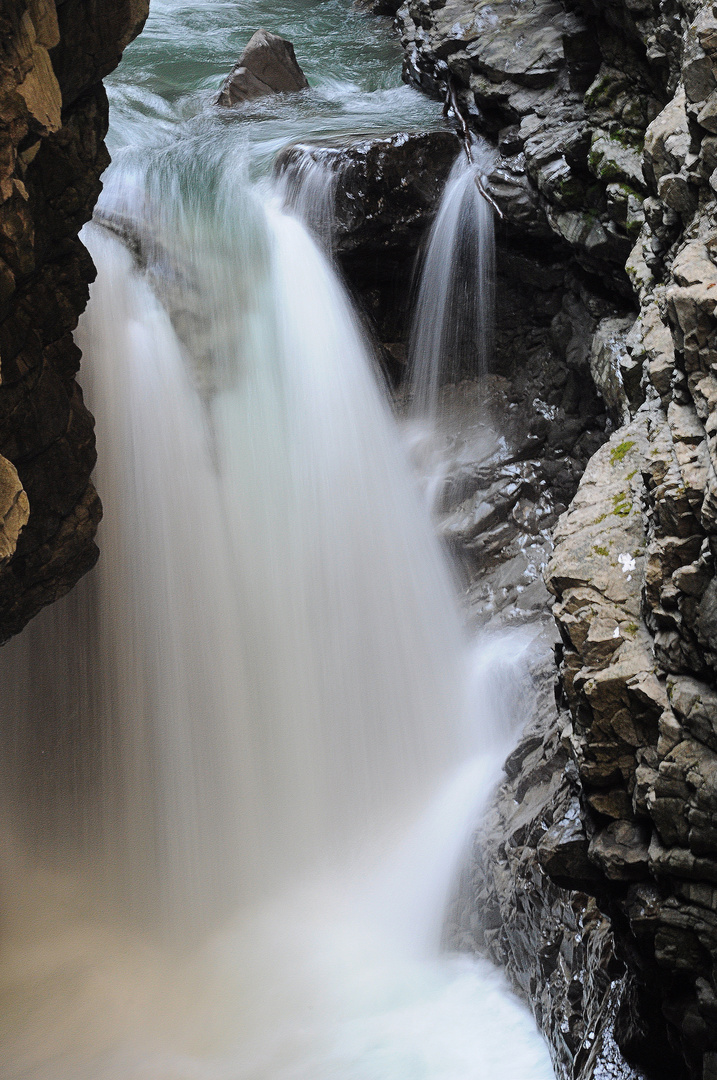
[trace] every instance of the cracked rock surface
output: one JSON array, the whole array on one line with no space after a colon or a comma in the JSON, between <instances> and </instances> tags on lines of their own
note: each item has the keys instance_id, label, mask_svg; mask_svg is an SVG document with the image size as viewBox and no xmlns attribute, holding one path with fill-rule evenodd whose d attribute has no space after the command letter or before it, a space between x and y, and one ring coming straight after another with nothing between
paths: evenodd
<instances>
[{"instance_id":1,"label":"cracked rock surface","mask_svg":"<svg viewBox=\"0 0 717 1080\"><path fill-rule=\"evenodd\" d=\"M91 215L100 187L100 176L109 161L103 140L107 129L107 100L101 80L118 64L124 47L142 27L149 6L146 0L5 0L0 15L0 492L3 523L0 544L0 642L18 631L42 606L63 595L98 558L93 538L101 515L100 501L89 478L95 461L93 419L85 407L75 377L81 358L71 336L87 300L95 269L77 234Z\"/></svg>"},{"instance_id":2,"label":"cracked rock surface","mask_svg":"<svg viewBox=\"0 0 717 1080\"><path fill-rule=\"evenodd\" d=\"M651 1077L717 1078L717 576L717 12L711 3L692 0L512 4L479 0L408 0L398 11L408 79L441 98L450 86L473 130L492 142L496 157L487 181L506 218L498 236L498 260L509 284L519 276L533 303L532 325L523 317L520 340L558 349L568 365L579 351L609 416L614 432L587 465L576 495L555 529L547 576L560 636L561 710L547 710L518 750L476 850L471 888L488 910L486 926L458 924L467 945L486 949L505 964L515 984L530 997L551 1044L560 1077L621 1075L619 1062L597 1059L595 1045L618 1047Z\"/></svg>"}]
</instances>

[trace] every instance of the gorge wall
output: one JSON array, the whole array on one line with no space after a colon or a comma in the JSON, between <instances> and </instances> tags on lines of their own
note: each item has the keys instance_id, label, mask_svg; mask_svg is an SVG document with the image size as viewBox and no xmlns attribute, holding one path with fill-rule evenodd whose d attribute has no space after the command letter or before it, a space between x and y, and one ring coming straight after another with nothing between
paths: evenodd
<instances>
[{"instance_id":1,"label":"gorge wall","mask_svg":"<svg viewBox=\"0 0 717 1080\"><path fill-rule=\"evenodd\" d=\"M654 1076L717 1078L717 578L717 314L717 17L711 3L641 0L575 4L410 0L397 12L406 52L406 77L441 97L450 88L471 126L497 146L489 187L506 217L501 240L507 260L573 362L588 368L617 430L593 457L554 535L555 548L547 574L560 634L562 709L519 746L477 853L472 882L487 912L470 939L505 963L515 982L534 1000L564 1076L596 1075L596 1039L607 1016L622 1047ZM561 291L561 310L553 315L545 281ZM626 1075L616 1063L604 1075Z\"/></svg>"},{"instance_id":2,"label":"gorge wall","mask_svg":"<svg viewBox=\"0 0 717 1080\"><path fill-rule=\"evenodd\" d=\"M4 0L0 19L0 642L18 631L42 606L63 595L98 558L94 538L102 507L90 479L95 460L93 423L75 379L80 357L71 335L88 298L88 285L94 278L94 266L77 233L91 216L109 158L103 141L107 130L107 100L101 79L118 64L124 47L140 31L148 12L148 0Z\"/></svg>"},{"instance_id":3,"label":"gorge wall","mask_svg":"<svg viewBox=\"0 0 717 1080\"><path fill-rule=\"evenodd\" d=\"M499 231L496 373L513 381L495 397L537 404L530 440L556 513L562 509L547 577L560 636L561 701L543 695L537 716L506 766L507 777L478 840L453 932L459 946L488 950L530 1000L552 1045L559 1077L649 1076L717 1080L717 250L717 17L710 4L680 0L612 0L565 4L552 0L370 0L376 14L396 14L406 53L406 77L434 96L452 94L471 127L495 147L487 183L504 216ZM92 212L106 163L107 103L101 82L146 19L148 0L5 0L0 27L0 641L19 630L40 607L65 593L98 557L93 537L102 511L90 478L95 458L93 424L75 380L80 357L71 337L95 271L77 233ZM347 152L358 185L368 169L377 207L353 229L350 204L339 210L341 262L389 347L403 337L397 288L428 221L457 145L454 136L434 132L413 146L410 166L379 142ZM506 483L527 498L536 481L524 473L528 451L519 446L504 466ZM388 234L381 215L400 189ZM506 545L500 521L492 540Z\"/></svg>"}]
</instances>

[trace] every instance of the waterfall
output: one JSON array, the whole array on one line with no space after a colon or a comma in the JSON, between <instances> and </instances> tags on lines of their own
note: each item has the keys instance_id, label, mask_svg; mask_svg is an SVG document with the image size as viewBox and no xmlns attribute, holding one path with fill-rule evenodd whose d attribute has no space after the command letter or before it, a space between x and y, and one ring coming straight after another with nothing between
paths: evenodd
<instances>
[{"instance_id":1,"label":"waterfall","mask_svg":"<svg viewBox=\"0 0 717 1080\"><path fill-rule=\"evenodd\" d=\"M318 241L327 254L331 255L334 237L334 201L336 188L341 175L334 165L339 151L333 147L292 146L276 163L278 194L286 210L299 218Z\"/></svg>"},{"instance_id":2,"label":"waterfall","mask_svg":"<svg viewBox=\"0 0 717 1080\"><path fill-rule=\"evenodd\" d=\"M203 360L213 371L196 391L195 368L149 282L117 239L93 226L86 237L100 271L78 337L87 361L86 389L102 449L96 477L105 502L100 564L70 596L45 612L3 652L2 705L14 723L5 745L3 784L18 839L0 991L37 1004L19 1024L0 1024L0 1066L11 1080L139 1080L147 1076L231 1080L403 1080L417 1069L460 1080L477 1060L502 1073L506 1054L495 1025L516 1031L508 1058L512 1080L541 1080L551 1075L545 1048L485 964L437 960L442 912L456 865L510 734L484 709L485 678L465 697L468 658L448 572L407 468L398 434L346 297L329 264L300 223L271 204L222 223L222 232L243 229L256 241L250 282L239 280L241 262L199 275L207 243L186 248L184 289L199 290L209 312L234 288L251 301L252 318L235 304L225 311ZM36 760L38 731L53 762ZM175 237L196 236L188 221ZM477 1004L488 1020L475 1026Z\"/></svg>"},{"instance_id":3,"label":"waterfall","mask_svg":"<svg viewBox=\"0 0 717 1080\"><path fill-rule=\"evenodd\" d=\"M83 351L83 388L97 424L99 458L95 478L104 505L99 564L67 597L43 612L0 653L2 886L4 943L0 958L0 998L15 1004L0 1016L0 1072L5 1080L495 1080L549 1080L553 1070L529 1016L488 963L440 954L443 911L469 836L514 733L531 707L530 694L508 692L525 675L520 645L469 644L462 626L452 572L434 535L396 423L355 314L327 254L332 180L320 161L283 190L251 175L244 126L156 105L146 93L138 110L156 109L157 144L120 153L105 185L97 223L84 233L99 273L76 337ZM296 126L303 103L270 102L268 124ZM181 12L168 0L152 9L171 31ZM346 14L338 1L306 5L316 18ZM126 94L129 136L144 129ZM206 5L212 19L229 18L223 5ZM194 46L182 33L178 55ZM341 96L355 107L355 88Z\"/></svg>"},{"instance_id":4,"label":"waterfall","mask_svg":"<svg viewBox=\"0 0 717 1080\"><path fill-rule=\"evenodd\" d=\"M267 219L267 274L255 297L265 331L221 377L205 419L168 317L118 241L94 227L86 239L101 271L78 339L93 365L88 398L97 418L101 457L96 480L105 500L101 563L74 599L73 640L62 647L71 669L87 671L85 678L51 673L80 728L97 727L103 746L99 816L113 864L126 864L133 882L152 880L168 906L185 904L193 888L217 897L216 871L242 887L281 880L389 824L393 814L405 819L459 757L458 716L462 638L447 572L428 524L417 503L398 439L348 304L325 259L296 220L271 210ZM7 653L52 654L52 647L37 640L45 622L62 624L68 613L54 610ZM217 348L224 350L232 319L227 313ZM26 712L36 713L33 684L28 685Z\"/></svg>"},{"instance_id":5,"label":"waterfall","mask_svg":"<svg viewBox=\"0 0 717 1080\"><path fill-rule=\"evenodd\" d=\"M484 371L491 352L493 311L494 252L493 211L476 186L475 176L485 168L485 151L479 146L474 149L474 164L462 153L453 166L429 238L421 274L409 350L413 410L417 417L435 420L438 410L438 396L441 384L467 374L476 375Z\"/></svg>"},{"instance_id":6,"label":"waterfall","mask_svg":"<svg viewBox=\"0 0 717 1080\"><path fill-rule=\"evenodd\" d=\"M448 573L404 461L399 438L346 298L329 264L298 221L268 205L253 267L253 330L237 306L221 320L210 356L216 369L201 397L169 316L119 240L94 226L86 237L100 271L78 337L88 361L87 396L97 419L101 455L96 478L105 500L101 563L69 597L44 613L3 652L3 710L15 720L5 748L3 787L16 800L20 867L10 888L9 946L0 970L0 987L39 1004L17 1028L0 1025L0 1065L12 1080L113 1080L149 1076L336 1080L340 1076L403 1080L420 1060L432 1075L463 1077L469 1061L504 1059L491 1031L462 1016L474 999L520 1033L510 1054L513 1080L550 1076L544 1048L485 967L464 961L434 966L447 888L507 736L476 703L487 694L485 680L462 702L467 659ZM195 277L206 248L186 252L187 282L202 289L208 308L226 300L227 276ZM39 730L53 759L48 771L35 759ZM64 1003L49 1024L47 1005L60 994ZM226 347L233 331L238 349L232 366ZM417 1047L414 1029L433 1017Z\"/></svg>"}]
</instances>

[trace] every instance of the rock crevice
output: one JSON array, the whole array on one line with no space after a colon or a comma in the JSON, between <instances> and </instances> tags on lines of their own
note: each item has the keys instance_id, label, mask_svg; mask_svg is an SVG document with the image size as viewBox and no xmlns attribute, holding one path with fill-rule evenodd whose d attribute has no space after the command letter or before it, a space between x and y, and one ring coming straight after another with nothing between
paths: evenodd
<instances>
[{"instance_id":1,"label":"rock crevice","mask_svg":"<svg viewBox=\"0 0 717 1080\"><path fill-rule=\"evenodd\" d=\"M536 1011L551 1040L560 1076L596 1076L596 1038L608 1046L611 1026L591 1019L597 999L585 992L596 962L615 990L608 1013L621 1048L653 1076L717 1078L717 740L717 580L717 31L714 5L693 0L558 4L545 0L529 5L473 0L408 0L397 13L406 53L406 77L436 96L453 95L473 128L496 146L495 165L486 180L506 219L500 238L505 266L551 268L560 310L545 320L567 356L579 340L594 384L604 402L615 432L588 464L574 499L557 526L547 578L560 635L561 711L547 711L539 729L528 733L476 852L471 888L493 914L471 939L505 963L517 986L537 1002ZM557 991L548 957L562 957L564 988L575 974L565 951L575 922L596 911L583 989ZM596 943L610 939L609 963Z\"/></svg>"},{"instance_id":2,"label":"rock crevice","mask_svg":"<svg viewBox=\"0 0 717 1080\"><path fill-rule=\"evenodd\" d=\"M93 537L102 512L90 478L95 459L93 423L75 379L80 357L71 335L87 300L95 269L77 234L91 215L100 187L100 177L109 160L103 141L107 128L107 101L101 79L118 64L123 48L143 26L148 10L148 0L7 0L0 16L0 451L3 476L17 476L24 492L22 515L11 515L20 528L5 523L3 562L0 571L0 641L17 632L42 606L65 593L98 557Z\"/></svg>"}]
</instances>

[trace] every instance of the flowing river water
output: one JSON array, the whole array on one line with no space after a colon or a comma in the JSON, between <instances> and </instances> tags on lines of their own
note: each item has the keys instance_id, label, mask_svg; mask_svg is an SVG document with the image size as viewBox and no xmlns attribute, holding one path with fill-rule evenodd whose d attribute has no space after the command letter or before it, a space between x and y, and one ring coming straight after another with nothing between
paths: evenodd
<instances>
[{"instance_id":1,"label":"flowing river water","mask_svg":"<svg viewBox=\"0 0 717 1080\"><path fill-rule=\"evenodd\" d=\"M274 156L288 142L424 128L440 123L440 107L400 83L400 55L387 23L355 11L350 0L286 0L280 3L155 0L147 27L110 81L112 161L95 223L83 235L99 270L77 337L83 351L83 387L97 422L99 457L95 480L105 508L98 568L2 651L3 944L0 954L0 1075L12 1080L549 1080L553 1069L531 1017L486 962L440 953L442 916L468 836L530 698L511 693L524 676L516 639L471 646L463 631L450 568L437 542L371 354L336 272L297 217L286 212L270 175ZM261 24L293 40L312 89L220 113L211 98L251 33Z\"/></svg>"}]
</instances>

